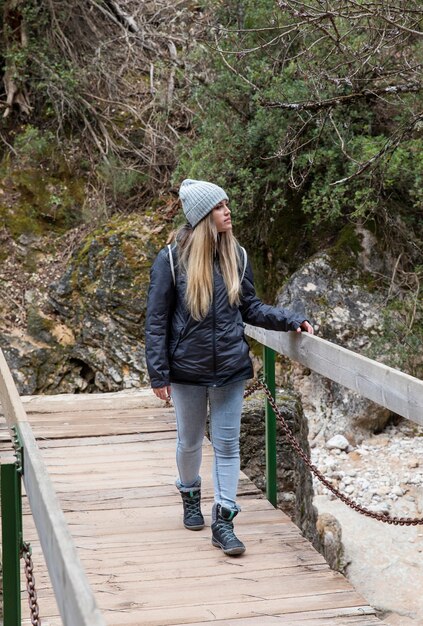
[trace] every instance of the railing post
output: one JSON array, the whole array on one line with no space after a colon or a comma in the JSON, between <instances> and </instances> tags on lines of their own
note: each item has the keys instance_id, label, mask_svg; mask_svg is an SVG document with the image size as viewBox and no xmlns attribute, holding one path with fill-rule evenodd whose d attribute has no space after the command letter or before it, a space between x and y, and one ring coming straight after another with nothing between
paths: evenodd
<instances>
[{"instance_id":1,"label":"railing post","mask_svg":"<svg viewBox=\"0 0 423 626\"><path fill-rule=\"evenodd\" d=\"M21 626L21 603L20 580L20 554L22 542L22 514L21 491L21 476L16 463L1 465L1 502L2 536L3 580L3 609L5 626Z\"/></svg>"},{"instance_id":2,"label":"railing post","mask_svg":"<svg viewBox=\"0 0 423 626\"><path fill-rule=\"evenodd\" d=\"M276 444L276 417L274 411L266 398L265 415L265 434L266 456L266 495L271 504L276 507L277 503L277 467ZM272 394L275 399L275 350L264 346L263 351L264 379Z\"/></svg>"}]
</instances>

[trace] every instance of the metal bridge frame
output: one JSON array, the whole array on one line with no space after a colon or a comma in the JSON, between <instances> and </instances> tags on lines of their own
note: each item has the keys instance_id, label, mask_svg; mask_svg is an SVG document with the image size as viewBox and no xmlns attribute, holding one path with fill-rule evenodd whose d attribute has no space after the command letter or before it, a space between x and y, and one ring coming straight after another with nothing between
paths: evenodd
<instances>
[{"instance_id":1,"label":"metal bridge frame","mask_svg":"<svg viewBox=\"0 0 423 626\"><path fill-rule=\"evenodd\" d=\"M21 478L22 468L18 458L15 463L2 464L0 469L2 534L3 583L3 618L6 626L21 625L20 563L20 558L23 540L22 527L22 511Z\"/></svg>"}]
</instances>

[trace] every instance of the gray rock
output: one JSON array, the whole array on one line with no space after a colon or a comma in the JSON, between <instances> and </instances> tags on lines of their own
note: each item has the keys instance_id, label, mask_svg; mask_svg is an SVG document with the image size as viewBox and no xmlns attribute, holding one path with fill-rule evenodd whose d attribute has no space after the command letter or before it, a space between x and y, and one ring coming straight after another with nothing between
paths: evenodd
<instances>
[{"instance_id":1,"label":"gray rock","mask_svg":"<svg viewBox=\"0 0 423 626\"><path fill-rule=\"evenodd\" d=\"M337 571L343 572L346 565L344 555L344 550L342 542L342 529L340 524L334 516L328 513L323 513L318 515L317 526L318 533L323 547L322 552L326 560L329 564L331 568Z\"/></svg>"},{"instance_id":2,"label":"gray rock","mask_svg":"<svg viewBox=\"0 0 423 626\"><path fill-rule=\"evenodd\" d=\"M389 503L385 502L379 502L368 505L369 510L375 513L382 514L387 514L389 513L391 509L391 505Z\"/></svg>"},{"instance_id":3,"label":"gray rock","mask_svg":"<svg viewBox=\"0 0 423 626\"><path fill-rule=\"evenodd\" d=\"M150 265L165 239L165 227L156 223L153 218L143 215L120 216L115 217L87 236L72 256L63 274L50 285L48 301L43 297L41 307L36 291L29 292L25 302L27 327L21 334L2 334L0 340L20 392L24 394L112 391L139 386L147 382L146 364L144 353L144 324ZM36 245L32 237L22 236L21 245Z\"/></svg>"},{"instance_id":4,"label":"gray rock","mask_svg":"<svg viewBox=\"0 0 423 626\"><path fill-rule=\"evenodd\" d=\"M279 294L277 300L278 305L299 310L318 327L319 336L360 353L372 355L376 349L379 361L389 357L389 351L379 339L383 331L385 294L366 287L370 271L380 271L380 256L376 252L377 247L370 233L364 231L357 234L357 247L362 251L339 257L342 251L333 249L316 255L291 277ZM304 409L310 424L310 430L326 440L339 432L354 433L357 443L370 432L378 432L385 426L391 416L389 411L299 365L293 365L293 384L302 397ZM382 345L375 347L377 341Z\"/></svg>"},{"instance_id":5,"label":"gray rock","mask_svg":"<svg viewBox=\"0 0 423 626\"><path fill-rule=\"evenodd\" d=\"M313 486L310 472L303 462L294 451L288 441L278 421L277 424L277 454L278 506L287 513L318 550L321 546L316 528L317 515L313 503ZM265 423L264 400L263 394L257 393L245 402L242 418L240 446L241 454L241 468L257 486L265 492L266 486L265 470L266 466L265 445ZM310 452L308 444L308 428L299 397L291 392L285 390L277 394L277 401L291 430L305 452L309 456Z\"/></svg>"},{"instance_id":6,"label":"gray rock","mask_svg":"<svg viewBox=\"0 0 423 626\"><path fill-rule=\"evenodd\" d=\"M326 443L326 447L331 450L345 450L349 447L349 443L348 440L342 435L338 434L330 438Z\"/></svg>"}]
</instances>

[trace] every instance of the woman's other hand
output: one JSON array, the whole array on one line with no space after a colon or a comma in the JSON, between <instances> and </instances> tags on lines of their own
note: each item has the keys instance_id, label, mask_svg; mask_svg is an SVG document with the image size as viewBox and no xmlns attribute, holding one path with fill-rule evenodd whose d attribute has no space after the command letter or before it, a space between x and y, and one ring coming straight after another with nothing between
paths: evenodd
<instances>
[{"instance_id":1,"label":"woman's other hand","mask_svg":"<svg viewBox=\"0 0 423 626\"><path fill-rule=\"evenodd\" d=\"M171 393L171 387L169 386L164 386L166 387L158 388L152 388L152 389L154 393L158 398L162 400L167 401L170 399Z\"/></svg>"},{"instance_id":2,"label":"woman's other hand","mask_svg":"<svg viewBox=\"0 0 423 626\"><path fill-rule=\"evenodd\" d=\"M300 326L296 330L297 333L306 332L312 335L314 335L314 330L310 323L307 321L303 321Z\"/></svg>"}]
</instances>

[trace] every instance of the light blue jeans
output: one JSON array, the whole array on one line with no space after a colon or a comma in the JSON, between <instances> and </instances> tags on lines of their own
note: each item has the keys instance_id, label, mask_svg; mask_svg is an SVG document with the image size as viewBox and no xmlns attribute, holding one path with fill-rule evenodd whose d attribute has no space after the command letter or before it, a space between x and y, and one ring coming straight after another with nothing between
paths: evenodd
<instances>
[{"instance_id":1,"label":"light blue jeans","mask_svg":"<svg viewBox=\"0 0 423 626\"><path fill-rule=\"evenodd\" d=\"M171 395L175 409L177 425L177 436L176 459L179 475L176 486L183 491L201 486L200 469L202 458L202 446L207 418L207 407L209 403L210 417L210 435L214 452L213 471L213 478L215 497L215 504L219 504L231 510L241 510L236 503L240 466L239 437L245 381L240 381L221 387L211 387L171 383Z\"/></svg>"}]
</instances>

